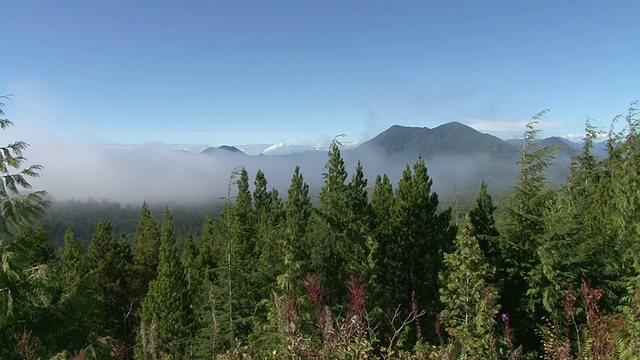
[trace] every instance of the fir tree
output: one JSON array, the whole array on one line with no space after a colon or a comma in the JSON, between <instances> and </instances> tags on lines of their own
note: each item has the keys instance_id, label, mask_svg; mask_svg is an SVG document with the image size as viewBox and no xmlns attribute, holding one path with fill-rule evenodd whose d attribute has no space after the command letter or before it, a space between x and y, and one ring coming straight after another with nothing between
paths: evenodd
<instances>
[{"instance_id":1,"label":"fir tree","mask_svg":"<svg viewBox=\"0 0 640 360\"><path fill-rule=\"evenodd\" d=\"M308 256L305 250L305 243L309 222L311 215L311 204L309 196L309 186L304 182L304 178L300 171L299 166L296 166L288 191L288 195L286 203L285 224L285 232L281 246L282 259L280 263L280 273L278 276L278 283L281 288L287 292L292 291L295 284L299 282L300 277L304 274L305 265L304 264Z\"/></svg>"},{"instance_id":2,"label":"fir tree","mask_svg":"<svg viewBox=\"0 0 640 360\"><path fill-rule=\"evenodd\" d=\"M442 269L443 263L443 254L452 248L457 228L451 223L451 208L439 213L438 208L439 204L438 195L431 190L432 181L428 174L424 159L420 156L417 162L411 168L408 164L397 187L395 204L392 215L395 229L395 243L389 248L390 262L394 266L389 270L391 278L396 281L396 293L392 301L397 304L401 304L408 307L411 302L411 297L414 290L418 300L427 313L428 318L434 319L439 308L437 292L439 287L438 274Z\"/></svg>"},{"instance_id":3,"label":"fir tree","mask_svg":"<svg viewBox=\"0 0 640 360\"><path fill-rule=\"evenodd\" d=\"M255 226L256 216L252 206L252 198L249 188L249 178L246 169L242 168L236 183L237 187L236 201L232 209L232 220L231 239L233 244L235 259L231 274L234 291L231 301L235 309L233 313L233 328L234 338L243 339L250 334L253 329L253 317L256 300L253 295L254 285L253 275L256 270L257 263Z\"/></svg>"},{"instance_id":4,"label":"fir tree","mask_svg":"<svg viewBox=\"0 0 640 360\"><path fill-rule=\"evenodd\" d=\"M389 270L394 268L393 257L389 255L393 248L395 240L395 228L392 219L392 212L394 207L395 199L392 185L388 176L384 174L383 176L377 175L371 198L369 224L370 234L367 239L367 243L370 250L369 260L372 271L365 285L368 292L368 310L372 317L380 322L380 335L387 338L390 324L384 313L397 308L398 304L392 302L392 298L397 299L389 289L395 288L396 284L395 273Z\"/></svg>"},{"instance_id":5,"label":"fir tree","mask_svg":"<svg viewBox=\"0 0 640 360\"><path fill-rule=\"evenodd\" d=\"M143 203L140 216L132 242L133 260L131 268L131 287L135 297L139 302L147 294L149 284L157 275L157 268L159 260L159 256L160 234L156 223L146 202Z\"/></svg>"},{"instance_id":6,"label":"fir tree","mask_svg":"<svg viewBox=\"0 0 640 360\"><path fill-rule=\"evenodd\" d=\"M494 204L491 196L488 191L488 187L484 180L481 183L480 191L476 199L476 206L470 210L468 215L469 229L469 235L476 238L485 257L489 265L494 268L503 267L500 263L501 259L501 252L499 238L499 233L497 229L494 214L497 208Z\"/></svg>"},{"instance_id":7,"label":"fir tree","mask_svg":"<svg viewBox=\"0 0 640 360\"><path fill-rule=\"evenodd\" d=\"M61 278L64 286L68 290L78 285L78 284L88 272L88 269L85 258L85 252L79 240L75 236L70 227L66 231L64 239L64 245L58 250L59 258L58 265L60 269Z\"/></svg>"},{"instance_id":8,"label":"fir tree","mask_svg":"<svg viewBox=\"0 0 640 360\"><path fill-rule=\"evenodd\" d=\"M99 303L103 306L103 319L96 324L101 333L120 339L124 339L123 328L123 316L128 312L129 304L129 298L127 290L126 277L127 256L124 242L119 243L113 235L111 224L102 218L93 235L87 254L88 265L92 275L97 283Z\"/></svg>"},{"instance_id":9,"label":"fir tree","mask_svg":"<svg viewBox=\"0 0 640 360\"><path fill-rule=\"evenodd\" d=\"M497 359L497 352L494 331L496 327L496 316L499 310L496 293L488 282L492 275L493 269L488 266L478 242L468 227L458 234L455 244L455 250L451 253L443 255L445 267L440 276L443 285L440 289L440 300L444 306L441 316L441 322L443 326L449 333L456 351L460 358L469 359Z\"/></svg>"},{"instance_id":10,"label":"fir tree","mask_svg":"<svg viewBox=\"0 0 640 360\"><path fill-rule=\"evenodd\" d=\"M254 184L255 188L253 194L253 199L255 210L258 215L258 221L260 218L260 214L268 210L269 206L271 200L269 191L267 190L267 186L268 182L264 174L261 170L258 170L255 176Z\"/></svg>"},{"instance_id":11,"label":"fir tree","mask_svg":"<svg viewBox=\"0 0 640 360\"><path fill-rule=\"evenodd\" d=\"M149 285L149 291L142 304L141 315L143 324L140 337L141 354L146 358L167 357L175 359L186 358L191 353L190 340L192 336L193 314L191 308L191 300L189 293L184 271L175 245L176 241L173 228L173 220L168 207L166 207L163 218L158 269L158 275ZM150 345L148 339L154 326L157 326L156 341L155 347Z\"/></svg>"},{"instance_id":12,"label":"fir tree","mask_svg":"<svg viewBox=\"0 0 640 360\"><path fill-rule=\"evenodd\" d=\"M192 289L192 301L195 319L194 342L194 353L197 358L209 358L213 356L217 333L219 332L218 322L216 311L224 310L216 303L216 295L220 289L217 276L220 264L224 267L226 263L224 247L221 241L216 240L214 220L210 217L206 217L201 235L197 238L198 249L193 273L196 286ZM216 292L214 288L214 284L218 284Z\"/></svg>"},{"instance_id":13,"label":"fir tree","mask_svg":"<svg viewBox=\"0 0 640 360\"><path fill-rule=\"evenodd\" d=\"M367 186L368 181L364 176L362 164L358 161L350 183L347 186L347 211L344 218L345 225L346 241L345 247L349 250L349 255L347 259L347 269L349 273L363 276L365 282L369 282L372 272L371 264L368 260L370 257L372 250L367 242L370 210Z\"/></svg>"},{"instance_id":14,"label":"fir tree","mask_svg":"<svg viewBox=\"0 0 640 360\"><path fill-rule=\"evenodd\" d=\"M197 275L198 268L196 260L197 256L198 250L195 246L192 236L188 236L181 253L181 263L184 270L185 276L190 292L194 292L191 290L198 287L201 277Z\"/></svg>"},{"instance_id":15,"label":"fir tree","mask_svg":"<svg viewBox=\"0 0 640 360\"><path fill-rule=\"evenodd\" d=\"M348 213L348 188L345 182L348 176L344 161L341 155L339 141L333 140L328 153L328 161L325 166L326 171L323 175L324 183L319 194L320 206L313 219L313 240L314 247L311 251L311 258L313 270L324 287L326 302L337 307L346 301L346 295L344 287L347 277L347 261L350 251L347 247L346 231L344 220Z\"/></svg>"}]
</instances>

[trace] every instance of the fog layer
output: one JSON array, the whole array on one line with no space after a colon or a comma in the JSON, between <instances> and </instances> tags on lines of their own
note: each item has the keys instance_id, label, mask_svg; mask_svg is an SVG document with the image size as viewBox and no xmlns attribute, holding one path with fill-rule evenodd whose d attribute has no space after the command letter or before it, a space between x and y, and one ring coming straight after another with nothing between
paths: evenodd
<instances>
[{"instance_id":1,"label":"fog layer","mask_svg":"<svg viewBox=\"0 0 640 360\"><path fill-rule=\"evenodd\" d=\"M318 194L323 183L322 176L327 159L326 151L310 151L294 154L271 156L263 155L253 156L225 151L203 154L198 150L181 150L175 147L159 144L134 146L44 142L32 145L26 154L31 163L44 165L40 178L31 180L34 189L45 189L57 200L74 199L83 201L90 199L116 201L124 204L157 203L200 203L215 202L224 197L235 194L234 179L230 177L234 169L243 166L247 169L252 185L256 171L260 169L265 173L270 188L275 187L284 199L296 165L299 165L313 197ZM426 159L428 170L434 182L433 189L443 197L453 196L453 192L476 193L482 179L486 180L493 192L504 192L513 184L516 172L515 161L496 161L485 155L458 155L454 156L440 156ZM414 163L418 157L391 157L372 152L344 149L343 153L349 174L349 181L358 160L362 161L369 187L373 188L376 175L386 173L396 186L406 165Z\"/></svg>"}]
</instances>

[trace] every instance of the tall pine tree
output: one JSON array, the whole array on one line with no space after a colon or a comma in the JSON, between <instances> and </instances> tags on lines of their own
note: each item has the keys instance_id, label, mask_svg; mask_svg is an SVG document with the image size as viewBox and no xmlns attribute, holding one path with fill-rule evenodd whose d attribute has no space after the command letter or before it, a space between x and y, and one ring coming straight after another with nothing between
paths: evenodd
<instances>
[{"instance_id":1,"label":"tall pine tree","mask_svg":"<svg viewBox=\"0 0 640 360\"><path fill-rule=\"evenodd\" d=\"M407 313L412 300L412 293L415 292L417 299L426 312L428 319L434 319L440 307L437 293L439 288L438 273L443 269L443 254L452 249L456 234L456 227L452 224L450 208L440 212L438 208L439 204L438 195L432 191L432 180L428 174L424 159L420 156L417 162L411 167L407 165L398 184L396 192L396 198L391 219L394 223L395 241L389 249L389 262L393 265L389 270L391 279L395 282L395 293L392 298L392 302L402 305Z\"/></svg>"},{"instance_id":2,"label":"tall pine tree","mask_svg":"<svg viewBox=\"0 0 640 360\"><path fill-rule=\"evenodd\" d=\"M173 219L168 207L166 207L163 218L158 269L158 275L149 285L149 291L142 304L141 315L142 320L141 333L139 338L140 354L144 358L168 357L174 359L188 358L191 353L191 345L190 341L193 335L192 329L194 322L189 291L183 268L175 245L176 241L173 226Z\"/></svg>"},{"instance_id":3,"label":"tall pine tree","mask_svg":"<svg viewBox=\"0 0 640 360\"><path fill-rule=\"evenodd\" d=\"M468 227L458 234L455 244L455 250L451 253L443 255L445 267L441 273L442 286L440 290L440 299L444 306L441 316L441 324L450 334L455 351L462 359L497 359L497 352L494 334L496 326L496 316L499 310L497 303L497 294L488 282L492 275L493 269L486 263L484 255L476 238L472 235Z\"/></svg>"}]
</instances>

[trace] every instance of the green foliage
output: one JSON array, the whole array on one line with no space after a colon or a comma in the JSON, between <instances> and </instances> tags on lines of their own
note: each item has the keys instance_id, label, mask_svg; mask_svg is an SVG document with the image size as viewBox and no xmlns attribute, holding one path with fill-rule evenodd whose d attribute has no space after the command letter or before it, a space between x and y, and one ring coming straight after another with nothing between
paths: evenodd
<instances>
[{"instance_id":1,"label":"green foliage","mask_svg":"<svg viewBox=\"0 0 640 360\"><path fill-rule=\"evenodd\" d=\"M40 165L31 165L23 168L23 164L28 160L22 155L29 145L23 141L17 141L0 147L0 234L6 235L31 226L34 219L41 217L49 203L46 191L30 191L26 193L21 193L22 190L30 190L31 186L27 179L39 176L39 171L44 168ZM2 109L4 103L0 102L0 129L4 130L13 124L10 120L1 117L5 115ZM7 96L0 96L0 100L10 98Z\"/></svg>"},{"instance_id":2,"label":"green foliage","mask_svg":"<svg viewBox=\"0 0 640 360\"><path fill-rule=\"evenodd\" d=\"M157 225L146 202L143 203L140 216L132 242L133 261L130 268L130 284L133 294L137 301L141 301L143 297L147 294L149 284L157 275L157 269L159 261L160 233Z\"/></svg>"},{"instance_id":3,"label":"green foliage","mask_svg":"<svg viewBox=\"0 0 640 360\"><path fill-rule=\"evenodd\" d=\"M149 291L142 304L141 313L142 323L140 336L142 349L141 353L143 358L169 357L174 358L181 358L186 356L190 350L189 340L193 334L192 327L194 323L189 290L175 244L176 240L173 230L172 218L168 207L165 208L161 233L158 269L158 276L149 285Z\"/></svg>"},{"instance_id":4,"label":"green foliage","mask_svg":"<svg viewBox=\"0 0 640 360\"><path fill-rule=\"evenodd\" d=\"M499 310L497 294L488 282L491 277L493 269L488 266L482 251L476 238L471 235L471 229L466 229L457 235L454 252L444 255L445 268L441 273L442 286L440 290L440 299L444 306L441 316L441 325L448 331L452 341L452 345L458 349L460 358L473 358L494 359L498 357L494 333L496 328L496 316Z\"/></svg>"},{"instance_id":5,"label":"green foliage","mask_svg":"<svg viewBox=\"0 0 640 360\"><path fill-rule=\"evenodd\" d=\"M411 168L408 164L397 187L395 202L392 215L395 237L393 246L389 248L390 278L395 289L392 299L392 304L411 304L411 294L415 291L420 303L427 313L427 318L434 319L440 307L437 293L439 288L438 273L443 269L443 254L451 251L457 230L451 221L451 208L440 212L438 208L439 203L437 194L431 190L432 181L428 174L424 159L420 156L418 160Z\"/></svg>"},{"instance_id":6,"label":"green foliage","mask_svg":"<svg viewBox=\"0 0 640 360\"><path fill-rule=\"evenodd\" d=\"M349 180L338 140L331 145L318 205L313 204L299 167L294 171L284 204L261 171L256 172L253 193L246 170L240 167L232 174L225 205L218 220L206 218L196 244L191 236L178 237L172 214L166 206L160 232L147 204L143 206L131 246L124 229L116 239L110 221L100 219L85 254L81 238L68 228L55 259L52 236L40 226L16 227L17 221L0 238L0 358L130 358L134 345L137 358L312 358L331 359L388 358L425 359L519 358L524 344L525 356L552 359L638 358L640 333L640 208L640 121L633 103L620 132L610 131L607 158L599 159L590 152L598 133L587 121L584 151L575 158L566 186L552 189L545 171L553 159L553 149L537 147L535 126L543 111L527 125L517 183L498 211L484 181L468 217L468 227L458 233L449 208L443 210L422 157L413 165L407 165L394 191L388 176L377 176L370 200L362 163L357 163ZM7 170L20 161L19 146L8 148L13 160L5 160ZM184 243L180 257L177 243Z\"/></svg>"},{"instance_id":7,"label":"green foliage","mask_svg":"<svg viewBox=\"0 0 640 360\"><path fill-rule=\"evenodd\" d=\"M324 183L319 194L320 204L318 211L314 213L313 222L313 236L312 240L315 245L311 252L312 269L318 276L325 287L325 295L329 303L338 304L343 303L346 295L342 286L346 280L348 270L346 262L351 249L346 248L347 243L344 220L348 210L347 200L348 194L346 181L348 176L345 163L340 150L340 144L335 138L328 153L328 160L325 166L325 173L323 173Z\"/></svg>"},{"instance_id":8,"label":"green foliage","mask_svg":"<svg viewBox=\"0 0 640 360\"><path fill-rule=\"evenodd\" d=\"M293 291L300 278L304 274L305 268L304 262L308 259L306 245L306 240L310 216L311 218L311 202L309 196L309 186L304 182L304 178L300 171L299 166L296 166L288 191L288 195L285 207L285 219L283 240L280 245L280 249L282 256L282 261L278 262L281 267L277 280L280 288L287 292Z\"/></svg>"},{"instance_id":9,"label":"green foliage","mask_svg":"<svg viewBox=\"0 0 640 360\"><path fill-rule=\"evenodd\" d=\"M69 227L65 235L64 246L58 250L59 258L59 262L58 262L61 274L61 278L65 287L71 288L77 285L88 272L88 268L85 259L85 253L83 248L78 239L74 236L73 232Z\"/></svg>"},{"instance_id":10,"label":"green foliage","mask_svg":"<svg viewBox=\"0 0 640 360\"><path fill-rule=\"evenodd\" d=\"M517 339L524 343L527 350L538 348L539 340L529 329L535 328L543 314L543 297L548 292L546 275L541 273L542 268L546 269L554 265L541 263L540 255L546 255L541 247L546 229L545 218L554 195L544 171L553 159L553 147L539 148L535 142L539 130L534 127L547 111L542 111L534 116L528 123L524 135L523 150L519 162L520 168L516 184L507 200L505 225L500 241L501 257L503 262L497 270L498 277L504 279L501 297L504 301L504 311L520 321L514 323ZM561 287L565 285L550 284Z\"/></svg>"},{"instance_id":11,"label":"green foliage","mask_svg":"<svg viewBox=\"0 0 640 360\"><path fill-rule=\"evenodd\" d=\"M127 240L122 236L119 242L113 234L111 224L102 219L92 237L92 241L87 252L87 258L90 274L98 284L98 301L96 305L102 307L102 318L97 320L95 327L99 333L120 339L125 339L123 323L124 315L128 312L130 305L127 278L127 269L131 260L130 248Z\"/></svg>"}]
</instances>

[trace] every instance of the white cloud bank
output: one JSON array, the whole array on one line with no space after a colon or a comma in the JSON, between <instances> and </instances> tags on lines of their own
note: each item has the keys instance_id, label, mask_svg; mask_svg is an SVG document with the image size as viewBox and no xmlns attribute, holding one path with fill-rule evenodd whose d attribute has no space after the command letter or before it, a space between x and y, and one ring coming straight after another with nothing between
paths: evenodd
<instances>
[{"instance_id":1,"label":"white cloud bank","mask_svg":"<svg viewBox=\"0 0 640 360\"><path fill-rule=\"evenodd\" d=\"M284 142L280 142L280 143L275 144L268 147L263 150L263 153L267 154L270 153L277 151L277 150L286 146Z\"/></svg>"}]
</instances>

